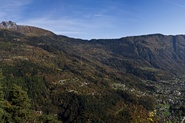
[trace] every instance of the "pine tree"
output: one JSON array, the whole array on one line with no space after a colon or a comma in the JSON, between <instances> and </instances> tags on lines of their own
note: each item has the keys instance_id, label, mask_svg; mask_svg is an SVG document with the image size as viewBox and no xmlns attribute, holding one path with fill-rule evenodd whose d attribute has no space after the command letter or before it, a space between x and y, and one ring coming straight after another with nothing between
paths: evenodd
<instances>
[{"instance_id":1,"label":"pine tree","mask_svg":"<svg viewBox=\"0 0 185 123\"><path fill-rule=\"evenodd\" d=\"M3 77L2 73L2 69L0 69L0 123L11 123L11 120L10 115L6 110L6 105L7 107L6 103L7 105L7 100L4 99L4 90L2 86Z\"/></svg>"},{"instance_id":2,"label":"pine tree","mask_svg":"<svg viewBox=\"0 0 185 123\"><path fill-rule=\"evenodd\" d=\"M10 114L11 114L12 120L16 123L20 123L28 121L30 112L31 110L29 109L31 105L30 106L30 101L26 92L22 90L22 88L14 84L11 91L9 93L9 97L8 102L9 100L10 105L7 109Z\"/></svg>"},{"instance_id":3,"label":"pine tree","mask_svg":"<svg viewBox=\"0 0 185 123\"><path fill-rule=\"evenodd\" d=\"M3 116L4 118L5 113L4 106L5 101L4 100L4 96L3 89L0 83L0 123L3 123L4 121Z\"/></svg>"},{"instance_id":4,"label":"pine tree","mask_svg":"<svg viewBox=\"0 0 185 123\"><path fill-rule=\"evenodd\" d=\"M2 74L2 69L0 69L0 123L3 123L4 122L5 110L4 111L5 105L4 94L2 84L1 85L3 77Z\"/></svg>"}]
</instances>

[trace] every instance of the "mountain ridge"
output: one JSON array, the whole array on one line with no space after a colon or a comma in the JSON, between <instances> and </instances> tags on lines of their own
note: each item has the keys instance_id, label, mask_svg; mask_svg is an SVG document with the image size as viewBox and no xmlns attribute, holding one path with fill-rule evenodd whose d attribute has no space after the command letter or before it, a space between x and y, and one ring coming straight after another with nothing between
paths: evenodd
<instances>
[{"instance_id":1,"label":"mountain ridge","mask_svg":"<svg viewBox=\"0 0 185 123\"><path fill-rule=\"evenodd\" d=\"M13 83L23 87L27 90L28 94L32 100L33 107L42 111L60 116L59 119L65 122L78 122L87 121L92 119L92 122L119 122L123 121L128 122L134 122L133 119L138 117L145 122L150 118L147 114L156 110L156 115L152 118L157 122L159 118L162 121L175 119L168 117L173 116L182 120L182 115L173 112L180 112L185 102L184 97L185 93L184 89L185 59L185 35L169 35L155 34L125 37L117 39L98 39L86 40L70 38L65 36L55 35L48 36L42 35L28 35L18 31L9 29L12 25L7 25L7 29L0 30L0 64L4 73L5 79L4 85L7 89ZM156 99L158 102L152 101ZM143 113L135 113L140 111ZM75 115L70 115L75 113Z\"/></svg>"},{"instance_id":2,"label":"mountain ridge","mask_svg":"<svg viewBox=\"0 0 185 123\"><path fill-rule=\"evenodd\" d=\"M50 31L40 28L32 26L21 25L17 25L15 22L9 21L2 21L0 24L0 29L5 29L19 32L26 35L39 36L50 36L54 35L54 33Z\"/></svg>"},{"instance_id":3,"label":"mountain ridge","mask_svg":"<svg viewBox=\"0 0 185 123\"><path fill-rule=\"evenodd\" d=\"M115 56L122 57L124 56L125 58L130 57L131 59L135 59L139 58L140 60L142 59L146 61L145 64L148 63L154 67L165 69L165 68L161 66L165 66L168 64L162 58L158 58L157 57L158 61L154 60L156 56L155 55L159 56L161 55L159 54L164 53L163 49L168 46L169 51L170 50L166 56L170 56L171 57L169 62L173 62L174 65L179 66L172 60L175 60L179 62L184 66L183 59L184 61L183 54L180 53L179 49L179 45L183 45L184 35L173 35L153 34L147 34L149 35L133 36L129 36L116 39L97 39L87 40L70 38L65 36L61 36L61 39L70 40L74 40L73 44L70 43L72 42L67 42L73 47L74 45L74 51L75 49L77 54L79 52L75 44L79 44L80 42L83 44L87 44L86 46L84 45L84 47L88 46L89 44L94 45L101 45L102 49L104 46L107 52L111 51ZM15 23L11 21L5 22L5 21L0 24L0 25L0 28L21 33L21 34L25 34L31 36L54 36L54 33L46 31L42 29L36 27L28 26L24 26L18 25ZM159 59L166 64L166 65L159 65ZM180 71L185 71L181 69L183 68L181 67L177 67L179 72ZM82 49L80 50L82 50L81 54L83 54L83 52L87 52ZM163 51L160 53L159 51L156 52L157 49ZM49 35L45 34L49 32ZM172 58L176 56L176 59ZM1 26L2 25L4 25L4 27ZM90 46L89 49L91 49ZM174 53L169 53L172 52Z\"/></svg>"}]
</instances>

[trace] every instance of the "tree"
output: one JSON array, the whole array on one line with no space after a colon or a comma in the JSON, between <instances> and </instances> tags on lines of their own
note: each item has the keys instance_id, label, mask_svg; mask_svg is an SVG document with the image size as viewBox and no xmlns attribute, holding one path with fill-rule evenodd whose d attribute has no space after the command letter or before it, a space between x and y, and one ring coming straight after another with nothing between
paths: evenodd
<instances>
[{"instance_id":1,"label":"tree","mask_svg":"<svg viewBox=\"0 0 185 123\"><path fill-rule=\"evenodd\" d=\"M141 105L146 109L150 111L153 111L155 108L156 102L154 98L147 96L142 96L141 98L140 96L139 103Z\"/></svg>"},{"instance_id":2,"label":"tree","mask_svg":"<svg viewBox=\"0 0 185 123\"><path fill-rule=\"evenodd\" d=\"M0 123L4 123L5 121L5 117L6 113L5 108L5 102L3 89L2 84L3 75L2 74L2 69L0 69Z\"/></svg>"},{"instance_id":3,"label":"tree","mask_svg":"<svg viewBox=\"0 0 185 123\"><path fill-rule=\"evenodd\" d=\"M5 113L4 106L5 102L4 97L3 89L0 83L0 123L3 123L4 121L4 117Z\"/></svg>"},{"instance_id":4,"label":"tree","mask_svg":"<svg viewBox=\"0 0 185 123\"><path fill-rule=\"evenodd\" d=\"M9 96L8 100L9 102L9 106L7 107L7 111L11 114L12 120L16 123L20 123L28 121L30 113L31 113L31 110L29 109L31 105L30 106L30 101L26 92L22 90L22 88L14 84L10 92L9 91Z\"/></svg>"},{"instance_id":5,"label":"tree","mask_svg":"<svg viewBox=\"0 0 185 123\"><path fill-rule=\"evenodd\" d=\"M6 108L7 100L4 99L4 90L2 86L3 77L2 73L2 69L0 69L0 123L4 123L7 122L7 123L11 122L10 114L5 110Z\"/></svg>"}]
</instances>

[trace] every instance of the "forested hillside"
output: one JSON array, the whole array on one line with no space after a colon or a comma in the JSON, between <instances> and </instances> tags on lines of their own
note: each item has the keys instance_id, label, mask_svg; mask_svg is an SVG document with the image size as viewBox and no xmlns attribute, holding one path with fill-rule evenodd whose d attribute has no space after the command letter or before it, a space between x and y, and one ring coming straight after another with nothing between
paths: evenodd
<instances>
[{"instance_id":1,"label":"forested hillside","mask_svg":"<svg viewBox=\"0 0 185 123\"><path fill-rule=\"evenodd\" d=\"M181 35L177 36L165 36L160 34L132 37L127 37L118 39L96 40L84 40L71 38L50 33L47 35L39 35L38 31L34 36L34 29L29 30L29 34L18 31L4 29L0 31L0 59L1 75L0 102L2 106L0 108L0 116L3 122L14 122L19 123L30 122L44 122L85 123L128 123L173 122L178 122L182 120L185 113L184 101L184 96L185 92L184 88L185 58L184 52L185 36Z\"/></svg>"}]
</instances>

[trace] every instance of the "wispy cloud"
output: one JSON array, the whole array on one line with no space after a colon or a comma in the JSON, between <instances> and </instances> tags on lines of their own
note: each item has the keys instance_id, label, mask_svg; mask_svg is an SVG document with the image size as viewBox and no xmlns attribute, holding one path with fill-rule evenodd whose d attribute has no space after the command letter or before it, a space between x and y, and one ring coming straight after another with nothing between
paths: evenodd
<instances>
[{"instance_id":1,"label":"wispy cloud","mask_svg":"<svg viewBox=\"0 0 185 123\"><path fill-rule=\"evenodd\" d=\"M70 35L82 33L81 31L80 33L80 31L75 28L77 28L76 25L77 27L77 22L71 20L61 19L55 19L57 20L47 17L41 17L39 18L35 18L29 19L22 21L16 22L19 24L23 25L27 25L34 26L46 29L52 31L57 34L64 34L62 35L68 34Z\"/></svg>"},{"instance_id":2,"label":"wispy cloud","mask_svg":"<svg viewBox=\"0 0 185 123\"><path fill-rule=\"evenodd\" d=\"M178 7L184 8L185 10L185 6L172 1L168 0L162 0L172 5L174 5Z\"/></svg>"},{"instance_id":3,"label":"wispy cloud","mask_svg":"<svg viewBox=\"0 0 185 123\"><path fill-rule=\"evenodd\" d=\"M50 30L57 34L65 35L78 38L83 38L90 39L88 38L107 37L113 35L113 33L119 33L118 28L121 28L121 26L124 25L122 28L126 28L125 26L128 21L134 21L138 19L135 14L136 13L131 11L123 8L128 8L119 2L116 2L111 0L93 1L94 2L88 1L84 2L83 0L83 4L68 1L68 0L59 0L52 2L52 5L50 5L51 1L48 0L44 1L48 4L42 4L42 0L36 1L38 0L0 0L0 20L10 20L14 21L18 24L23 25L28 25L40 27L45 29ZM94 7L93 5L98 5ZM109 36L104 36L107 34ZM88 6L91 5L92 3L92 6Z\"/></svg>"},{"instance_id":4,"label":"wispy cloud","mask_svg":"<svg viewBox=\"0 0 185 123\"><path fill-rule=\"evenodd\" d=\"M21 16L21 13L24 8L24 6L29 4L30 2L31 4L31 0L5 0L7 1L3 0L0 0L0 10L1 10L0 14L0 18L1 20L5 20L9 19L9 20L17 18Z\"/></svg>"},{"instance_id":5,"label":"wispy cloud","mask_svg":"<svg viewBox=\"0 0 185 123\"><path fill-rule=\"evenodd\" d=\"M80 37L89 38L87 37L89 36L85 37L85 35L91 35L96 29L98 31L102 29L103 28L107 28L111 26L112 26L112 24L108 22L107 23L105 18L105 20L99 20L99 21L95 19L96 20L88 20L73 18L60 18L56 20L52 18L42 17L44 18L34 18L22 21L19 21L18 24L25 25L30 25L39 27L50 30L56 33L57 34L59 34L73 37L80 38Z\"/></svg>"},{"instance_id":6,"label":"wispy cloud","mask_svg":"<svg viewBox=\"0 0 185 123\"><path fill-rule=\"evenodd\" d=\"M101 38L110 36L112 39L112 35L117 32L118 33L116 34L121 33L117 28L126 28L127 21L131 21L136 22L134 21L138 19L138 17L136 17L132 11L123 9L123 5L121 5L118 3L110 1L108 3L107 1L100 7L84 7L73 5L69 7L65 6L66 7L64 12L62 8L61 13L55 11L51 11L49 10L38 17L26 18L22 20L17 21L18 24L25 25L30 25L40 27L49 30L53 31L54 33L78 38L84 38L88 39L93 38ZM107 34L109 36L104 36ZM57 10L60 11L60 8Z\"/></svg>"}]
</instances>

